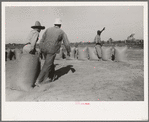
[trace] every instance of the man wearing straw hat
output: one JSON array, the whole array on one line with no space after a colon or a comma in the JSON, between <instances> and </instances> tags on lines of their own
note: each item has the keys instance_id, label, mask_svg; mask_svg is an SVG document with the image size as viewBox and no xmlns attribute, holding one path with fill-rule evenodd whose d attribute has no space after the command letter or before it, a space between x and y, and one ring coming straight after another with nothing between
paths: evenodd
<instances>
[{"instance_id":1,"label":"man wearing straw hat","mask_svg":"<svg viewBox=\"0 0 149 122\"><path fill-rule=\"evenodd\" d=\"M67 51L67 55L70 55L70 50L71 52L70 45L70 44L66 34L62 29L60 29L62 24L62 20L59 18L58 18L55 20L54 27L51 27L46 30L43 35L39 45L42 53L44 53L45 57L45 62L39 75L37 79L35 85L40 87L41 83L43 83L50 80L50 81L54 81L55 76L54 72L55 74L55 69L54 62L56 55L56 53L59 53L62 41L63 41L65 47Z\"/></svg>"},{"instance_id":2,"label":"man wearing straw hat","mask_svg":"<svg viewBox=\"0 0 149 122\"><path fill-rule=\"evenodd\" d=\"M34 26L31 26L32 30L33 29L29 34L27 38L28 43L23 47L23 53L26 54L30 53L31 54L35 54L36 50L36 44L38 40L40 31L46 28L43 26L42 27L39 21L36 21Z\"/></svg>"}]
</instances>

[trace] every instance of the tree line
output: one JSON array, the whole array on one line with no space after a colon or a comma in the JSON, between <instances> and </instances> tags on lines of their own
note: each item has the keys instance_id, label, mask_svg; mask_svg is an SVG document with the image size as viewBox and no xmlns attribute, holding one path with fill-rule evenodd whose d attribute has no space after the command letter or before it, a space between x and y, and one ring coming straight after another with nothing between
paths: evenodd
<instances>
[{"instance_id":1,"label":"tree line","mask_svg":"<svg viewBox=\"0 0 149 122\"><path fill-rule=\"evenodd\" d=\"M144 40L143 39L141 40L137 39L139 40L121 40L113 41L111 38L107 41L103 41L105 40L101 41L103 45L116 45L120 44L131 45L137 45L140 46L138 45L143 46ZM71 41L70 46L78 47L80 45L85 45L83 46L88 45L92 46L95 45L95 42L86 42L80 41L82 42L74 42L72 43ZM8 48L12 48L10 49L17 48L22 48L26 45L24 44L10 43L8 44L6 44L5 47ZM39 44L37 44L37 48L39 48Z\"/></svg>"}]
</instances>

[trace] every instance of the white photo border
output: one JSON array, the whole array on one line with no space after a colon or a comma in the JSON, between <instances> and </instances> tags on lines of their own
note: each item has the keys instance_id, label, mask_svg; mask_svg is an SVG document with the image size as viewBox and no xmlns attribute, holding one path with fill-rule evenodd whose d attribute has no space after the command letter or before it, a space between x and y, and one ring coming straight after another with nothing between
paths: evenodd
<instances>
[{"instance_id":1,"label":"white photo border","mask_svg":"<svg viewBox=\"0 0 149 122\"><path fill-rule=\"evenodd\" d=\"M2 117L1 115L2 121L8 121L15 120L24 121L28 120L29 121L36 120L40 121L67 120L97 120L95 121L104 120L147 120L148 118L148 3L146 2L2 2L1 11L2 9L2 39L1 43L2 47L1 49L2 55L1 62L2 60L2 77L1 81L2 85L1 88L2 92ZM91 104L89 105L76 105L75 102L20 102L6 102L5 99L5 44L5 7L10 6L64 6L68 6L143 6L144 8L144 42L144 101L121 102L95 102L87 101Z\"/></svg>"}]
</instances>

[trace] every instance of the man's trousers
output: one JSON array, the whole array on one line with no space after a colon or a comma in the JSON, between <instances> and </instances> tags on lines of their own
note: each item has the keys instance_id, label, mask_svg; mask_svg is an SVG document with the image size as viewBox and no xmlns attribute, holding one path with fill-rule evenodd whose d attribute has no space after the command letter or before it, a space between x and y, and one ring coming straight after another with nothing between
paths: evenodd
<instances>
[{"instance_id":1,"label":"man's trousers","mask_svg":"<svg viewBox=\"0 0 149 122\"><path fill-rule=\"evenodd\" d=\"M39 83L41 83L41 82L46 80L48 77L52 80L54 76L55 70L54 62L56 55L57 54L45 54L45 61L41 71L36 81Z\"/></svg>"}]
</instances>

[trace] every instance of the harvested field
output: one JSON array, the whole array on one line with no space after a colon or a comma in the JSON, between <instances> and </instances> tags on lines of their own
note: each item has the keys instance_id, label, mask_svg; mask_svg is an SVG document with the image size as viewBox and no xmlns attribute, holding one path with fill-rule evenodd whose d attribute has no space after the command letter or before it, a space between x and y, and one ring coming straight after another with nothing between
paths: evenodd
<instances>
[{"instance_id":1,"label":"harvested field","mask_svg":"<svg viewBox=\"0 0 149 122\"><path fill-rule=\"evenodd\" d=\"M6 101L143 101L144 99L144 58L143 49L128 49L128 62L101 61L94 61L64 60L66 59L60 60L55 60L56 68L56 74L58 75L58 79L56 81L45 84L38 88L38 87L34 88L33 90L28 92L13 90L10 87L10 82L13 82L17 74L16 74L15 70L17 66L17 60L11 61L7 61L6 64ZM44 62L42 59L42 66Z\"/></svg>"}]
</instances>

